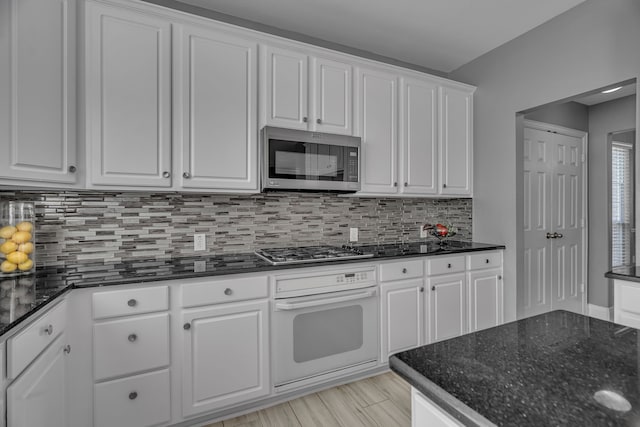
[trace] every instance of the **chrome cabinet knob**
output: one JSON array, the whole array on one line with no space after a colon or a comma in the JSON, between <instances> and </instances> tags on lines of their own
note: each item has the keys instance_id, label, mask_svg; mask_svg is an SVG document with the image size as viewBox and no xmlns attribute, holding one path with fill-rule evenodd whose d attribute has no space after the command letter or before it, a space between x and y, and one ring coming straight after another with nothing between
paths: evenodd
<instances>
[{"instance_id":1,"label":"chrome cabinet knob","mask_svg":"<svg viewBox=\"0 0 640 427\"><path fill-rule=\"evenodd\" d=\"M128 396L130 400L135 400L137 397L138 396L137 392L134 391L134 392L129 393L129 396Z\"/></svg>"},{"instance_id":2,"label":"chrome cabinet knob","mask_svg":"<svg viewBox=\"0 0 640 427\"><path fill-rule=\"evenodd\" d=\"M496 278L498 278L498 280L502 280L502 275L500 275Z\"/></svg>"},{"instance_id":3,"label":"chrome cabinet knob","mask_svg":"<svg viewBox=\"0 0 640 427\"><path fill-rule=\"evenodd\" d=\"M394 182L393 186L396 187L398 186L397 182Z\"/></svg>"},{"instance_id":4,"label":"chrome cabinet knob","mask_svg":"<svg viewBox=\"0 0 640 427\"><path fill-rule=\"evenodd\" d=\"M137 339L137 335L135 334L130 334L128 337L128 341L133 342L135 342Z\"/></svg>"},{"instance_id":5,"label":"chrome cabinet knob","mask_svg":"<svg viewBox=\"0 0 640 427\"><path fill-rule=\"evenodd\" d=\"M163 177L164 178L170 178L171 174L170 172L166 171L165 172L164 171L162 175Z\"/></svg>"},{"instance_id":6,"label":"chrome cabinet knob","mask_svg":"<svg viewBox=\"0 0 640 427\"><path fill-rule=\"evenodd\" d=\"M432 286L431 290L434 291L436 290L436 287L434 286Z\"/></svg>"},{"instance_id":7,"label":"chrome cabinet knob","mask_svg":"<svg viewBox=\"0 0 640 427\"><path fill-rule=\"evenodd\" d=\"M487 259L485 261L487 264L491 262L489 261L491 260Z\"/></svg>"},{"instance_id":8,"label":"chrome cabinet knob","mask_svg":"<svg viewBox=\"0 0 640 427\"><path fill-rule=\"evenodd\" d=\"M191 328L191 324L190 323L186 323L183 325L183 329L185 330L189 330Z\"/></svg>"},{"instance_id":9,"label":"chrome cabinet knob","mask_svg":"<svg viewBox=\"0 0 640 427\"><path fill-rule=\"evenodd\" d=\"M421 287L420 290L421 293L424 292L424 287Z\"/></svg>"},{"instance_id":10,"label":"chrome cabinet knob","mask_svg":"<svg viewBox=\"0 0 640 427\"><path fill-rule=\"evenodd\" d=\"M403 274L406 274L407 273L407 269L405 268L403 268L402 271Z\"/></svg>"},{"instance_id":11,"label":"chrome cabinet knob","mask_svg":"<svg viewBox=\"0 0 640 427\"><path fill-rule=\"evenodd\" d=\"M308 122L308 118L307 117L303 117L302 120L305 124L306 123Z\"/></svg>"},{"instance_id":12,"label":"chrome cabinet knob","mask_svg":"<svg viewBox=\"0 0 640 427\"><path fill-rule=\"evenodd\" d=\"M447 188L447 187L446 183L443 183L443 188Z\"/></svg>"},{"instance_id":13,"label":"chrome cabinet knob","mask_svg":"<svg viewBox=\"0 0 640 427\"><path fill-rule=\"evenodd\" d=\"M323 123L321 122L323 121L319 118L315 121L319 124Z\"/></svg>"},{"instance_id":14,"label":"chrome cabinet knob","mask_svg":"<svg viewBox=\"0 0 640 427\"><path fill-rule=\"evenodd\" d=\"M233 289L227 288L224 290L224 294L228 296L232 295L233 291L231 290Z\"/></svg>"},{"instance_id":15,"label":"chrome cabinet knob","mask_svg":"<svg viewBox=\"0 0 640 427\"><path fill-rule=\"evenodd\" d=\"M406 182L404 182L404 187L408 187L408 183Z\"/></svg>"},{"instance_id":16,"label":"chrome cabinet knob","mask_svg":"<svg viewBox=\"0 0 640 427\"><path fill-rule=\"evenodd\" d=\"M69 166L68 170L70 173L74 173L78 170L77 169L75 166L71 165L72 166Z\"/></svg>"},{"instance_id":17,"label":"chrome cabinet knob","mask_svg":"<svg viewBox=\"0 0 640 427\"><path fill-rule=\"evenodd\" d=\"M129 301L128 299L127 305L131 307L135 307L137 304L137 300L135 299L130 299Z\"/></svg>"},{"instance_id":18,"label":"chrome cabinet knob","mask_svg":"<svg viewBox=\"0 0 640 427\"><path fill-rule=\"evenodd\" d=\"M447 268L449 269L452 268L452 264L448 263L450 264L447 264Z\"/></svg>"},{"instance_id":19,"label":"chrome cabinet knob","mask_svg":"<svg viewBox=\"0 0 640 427\"><path fill-rule=\"evenodd\" d=\"M43 332L48 335L52 335L53 331L53 325L50 324L44 328Z\"/></svg>"},{"instance_id":20,"label":"chrome cabinet knob","mask_svg":"<svg viewBox=\"0 0 640 427\"><path fill-rule=\"evenodd\" d=\"M63 352L66 354L70 354L71 350L71 346L69 345L67 345L63 347Z\"/></svg>"},{"instance_id":21,"label":"chrome cabinet knob","mask_svg":"<svg viewBox=\"0 0 640 427\"><path fill-rule=\"evenodd\" d=\"M549 232L546 233L546 238L549 239L553 238L553 234Z\"/></svg>"},{"instance_id":22,"label":"chrome cabinet knob","mask_svg":"<svg viewBox=\"0 0 640 427\"><path fill-rule=\"evenodd\" d=\"M183 174L183 178L188 179L192 178L191 177L190 173L188 172L184 172Z\"/></svg>"},{"instance_id":23,"label":"chrome cabinet knob","mask_svg":"<svg viewBox=\"0 0 640 427\"><path fill-rule=\"evenodd\" d=\"M559 233L554 233L554 238L563 238L563 234Z\"/></svg>"}]
</instances>

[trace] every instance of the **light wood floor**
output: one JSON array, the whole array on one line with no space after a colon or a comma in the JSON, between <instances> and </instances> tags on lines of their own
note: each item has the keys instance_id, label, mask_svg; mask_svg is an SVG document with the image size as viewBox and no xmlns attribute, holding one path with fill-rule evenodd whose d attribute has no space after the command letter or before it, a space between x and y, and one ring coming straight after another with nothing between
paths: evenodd
<instances>
[{"instance_id":1,"label":"light wood floor","mask_svg":"<svg viewBox=\"0 0 640 427\"><path fill-rule=\"evenodd\" d=\"M245 415L208 425L207 427L328 427L334 426L353 427L406 427L410 426L411 409L410 386L395 374L390 372L380 375L312 394L281 404Z\"/></svg>"}]
</instances>

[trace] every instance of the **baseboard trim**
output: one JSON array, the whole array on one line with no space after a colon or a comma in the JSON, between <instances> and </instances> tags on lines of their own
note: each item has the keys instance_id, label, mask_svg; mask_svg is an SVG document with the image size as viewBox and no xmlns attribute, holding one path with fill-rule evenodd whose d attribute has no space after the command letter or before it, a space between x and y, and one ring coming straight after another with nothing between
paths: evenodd
<instances>
[{"instance_id":1,"label":"baseboard trim","mask_svg":"<svg viewBox=\"0 0 640 427\"><path fill-rule=\"evenodd\" d=\"M613 307L606 307L592 304L588 304L588 316L596 318L602 320L609 321L613 321Z\"/></svg>"}]
</instances>

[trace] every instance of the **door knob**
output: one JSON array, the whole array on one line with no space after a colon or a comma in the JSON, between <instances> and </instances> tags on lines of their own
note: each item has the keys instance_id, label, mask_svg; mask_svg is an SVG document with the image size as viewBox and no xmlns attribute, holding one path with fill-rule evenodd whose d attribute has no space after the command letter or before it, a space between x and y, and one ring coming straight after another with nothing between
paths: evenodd
<instances>
[{"instance_id":1,"label":"door knob","mask_svg":"<svg viewBox=\"0 0 640 427\"><path fill-rule=\"evenodd\" d=\"M554 238L563 238L563 234L559 233L554 233Z\"/></svg>"},{"instance_id":2,"label":"door knob","mask_svg":"<svg viewBox=\"0 0 640 427\"><path fill-rule=\"evenodd\" d=\"M546 233L546 238L549 239L554 238L553 234L549 232Z\"/></svg>"}]
</instances>

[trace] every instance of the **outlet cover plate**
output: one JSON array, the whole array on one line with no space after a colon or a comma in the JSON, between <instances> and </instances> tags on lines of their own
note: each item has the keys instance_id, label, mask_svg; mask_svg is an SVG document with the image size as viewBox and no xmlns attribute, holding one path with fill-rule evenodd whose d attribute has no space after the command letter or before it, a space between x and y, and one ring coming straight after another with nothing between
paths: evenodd
<instances>
[{"instance_id":1,"label":"outlet cover plate","mask_svg":"<svg viewBox=\"0 0 640 427\"><path fill-rule=\"evenodd\" d=\"M194 235L194 251L205 251L206 249L206 234L202 233L197 233L195 234Z\"/></svg>"},{"instance_id":2,"label":"outlet cover plate","mask_svg":"<svg viewBox=\"0 0 640 427\"><path fill-rule=\"evenodd\" d=\"M358 228L353 227L355 228L350 228L350 236L349 241L352 242L357 242L358 240Z\"/></svg>"},{"instance_id":3,"label":"outlet cover plate","mask_svg":"<svg viewBox=\"0 0 640 427\"><path fill-rule=\"evenodd\" d=\"M428 236L427 230L424 230L422 225L419 229L420 234L420 238L427 238Z\"/></svg>"}]
</instances>

